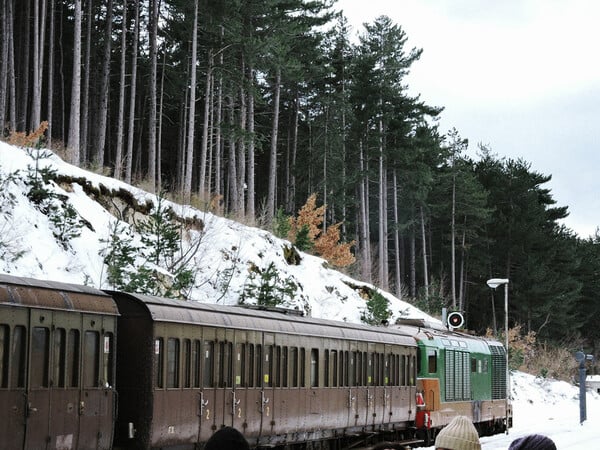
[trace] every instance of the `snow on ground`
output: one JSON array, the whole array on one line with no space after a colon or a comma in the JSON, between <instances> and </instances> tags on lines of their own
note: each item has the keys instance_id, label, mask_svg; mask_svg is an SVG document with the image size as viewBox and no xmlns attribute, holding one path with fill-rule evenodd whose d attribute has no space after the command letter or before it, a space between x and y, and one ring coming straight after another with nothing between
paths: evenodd
<instances>
[{"instance_id":1,"label":"snow on ground","mask_svg":"<svg viewBox=\"0 0 600 450\"><path fill-rule=\"evenodd\" d=\"M196 285L191 294L191 300L236 304L248 276L248 267L252 264L264 268L272 262L284 277L291 277L301 285L295 304L287 306L307 307L313 317L358 322L366 302L351 285L374 287L355 280L327 267L322 259L303 253L300 265L289 266L283 257L283 246L288 243L263 230L251 227L186 206L171 204L181 217L197 217L205 223L204 232L195 261L197 272ZM81 236L72 240L68 249L61 246L53 236L48 218L33 207L24 194L27 188L22 177L1 186L0 199L10 194L14 195L14 206L1 205L0 218L0 272L20 276L91 285L101 288L107 287L105 270L100 253L109 234L110 225L117 219L92 198L87 195L78 183L67 187L55 186L56 192L67 196L70 203L92 227L83 227ZM514 426L508 434L482 438L482 446L484 450L507 449L513 439L531 433L541 433L551 437L560 449L594 449L600 447L600 396L591 389L587 395L587 420L581 425L579 419L579 389L567 383L541 379L517 372L511 378L514 414ZM53 155L42 161L60 174L83 178L96 187L101 185L110 190L127 189L140 203L157 200L154 196L119 181L77 168ZM0 182L18 169L24 175L35 164L30 152L0 142ZM438 321L419 310L389 294L383 293L389 300L394 317L424 318L434 322Z\"/></svg>"},{"instance_id":2,"label":"snow on ground","mask_svg":"<svg viewBox=\"0 0 600 450\"><path fill-rule=\"evenodd\" d=\"M587 420L580 424L579 393L579 387L573 385L563 381L544 379L520 372L512 372L511 377L511 390L513 398L513 426L509 431L509 435L503 434L481 438L482 450L506 450L514 439L526 435L536 433L550 437L555 442L557 449L588 450L600 449L600 396L593 390L588 390L586 397ZM434 450L433 446L426 450Z\"/></svg>"}]
</instances>

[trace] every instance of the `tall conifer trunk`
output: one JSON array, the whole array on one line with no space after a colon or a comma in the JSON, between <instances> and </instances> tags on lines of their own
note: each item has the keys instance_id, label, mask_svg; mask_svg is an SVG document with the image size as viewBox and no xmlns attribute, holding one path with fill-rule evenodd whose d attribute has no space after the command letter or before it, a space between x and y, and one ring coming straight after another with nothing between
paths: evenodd
<instances>
[{"instance_id":1,"label":"tall conifer trunk","mask_svg":"<svg viewBox=\"0 0 600 450\"><path fill-rule=\"evenodd\" d=\"M157 144L156 140L157 112L157 51L158 13L158 6L159 0L149 0L149 18L150 54L150 74L149 91L148 93L150 104L148 123L148 143L147 166L147 180L149 184L149 190L154 193L156 189L156 164Z\"/></svg>"},{"instance_id":2,"label":"tall conifer trunk","mask_svg":"<svg viewBox=\"0 0 600 450\"><path fill-rule=\"evenodd\" d=\"M121 179L123 174L123 146L124 134L125 94L126 72L127 38L127 0L123 0L123 9L121 35L121 48L120 71L120 79L118 108L117 129L115 151L114 174L115 178Z\"/></svg>"},{"instance_id":3,"label":"tall conifer trunk","mask_svg":"<svg viewBox=\"0 0 600 450\"><path fill-rule=\"evenodd\" d=\"M80 114L81 74L81 27L82 19L81 0L74 0L75 6L75 14L73 48L73 74L71 88L71 102L68 139L67 150L71 164L80 165Z\"/></svg>"},{"instance_id":4,"label":"tall conifer trunk","mask_svg":"<svg viewBox=\"0 0 600 450\"><path fill-rule=\"evenodd\" d=\"M106 27L105 41L100 92L100 107L98 121L97 138L94 159L100 169L104 166L105 156L105 147L107 127L109 92L110 62L111 58L112 38L113 6L113 0L108 0L107 6Z\"/></svg>"},{"instance_id":5,"label":"tall conifer trunk","mask_svg":"<svg viewBox=\"0 0 600 450\"><path fill-rule=\"evenodd\" d=\"M196 92L196 83L197 47L198 8L198 0L194 0L194 14L192 36L192 45L190 59L190 74L189 103L188 126L187 145L185 161L184 195L184 198L188 200L191 198L193 166L194 160L194 152L195 114Z\"/></svg>"},{"instance_id":6,"label":"tall conifer trunk","mask_svg":"<svg viewBox=\"0 0 600 450\"><path fill-rule=\"evenodd\" d=\"M133 155L135 121L136 99L137 73L137 57L138 49L140 10L140 0L134 0L135 4L134 31L132 42L130 90L130 97L127 144L125 171L125 182L131 183L132 177Z\"/></svg>"},{"instance_id":7,"label":"tall conifer trunk","mask_svg":"<svg viewBox=\"0 0 600 450\"><path fill-rule=\"evenodd\" d=\"M277 170L277 149L278 139L279 117L281 82L281 68L277 66L273 88L273 113L271 137L270 155L269 162L269 175L267 201L267 222L271 223L274 217L276 202Z\"/></svg>"}]
</instances>

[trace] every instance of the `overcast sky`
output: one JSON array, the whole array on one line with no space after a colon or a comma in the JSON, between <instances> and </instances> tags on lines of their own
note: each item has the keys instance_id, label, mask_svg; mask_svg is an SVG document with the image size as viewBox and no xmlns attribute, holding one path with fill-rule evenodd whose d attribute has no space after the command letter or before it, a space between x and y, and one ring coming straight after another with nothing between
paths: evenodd
<instances>
[{"instance_id":1,"label":"overcast sky","mask_svg":"<svg viewBox=\"0 0 600 450\"><path fill-rule=\"evenodd\" d=\"M553 177L548 185L558 206L569 206L570 215L564 223L584 238L594 233L600 221L600 1L589 0L338 0L337 8L343 10L355 32L362 31L362 24L385 14L404 29L408 37L408 50L413 47L423 48L423 56L414 65L407 80L412 93L419 93L428 104L445 107L440 123L440 131L445 132L454 127L470 142L469 154L475 156L478 143L486 143L498 157L521 158L531 163L531 169Z\"/></svg>"}]
</instances>

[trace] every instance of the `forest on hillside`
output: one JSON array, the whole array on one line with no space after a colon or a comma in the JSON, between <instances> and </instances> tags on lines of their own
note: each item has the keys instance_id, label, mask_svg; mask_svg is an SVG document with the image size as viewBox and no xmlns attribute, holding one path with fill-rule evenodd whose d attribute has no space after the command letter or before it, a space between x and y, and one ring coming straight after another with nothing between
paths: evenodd
<instances>
[{"instance_id":1,"label":"forest on hillside","mask_svg":"<svg viewBox=\"0 0 600 450\"><path fill-rule=\"evenodd\" d=\"M501 329L504 320L503 295L486 287L487 278L509 278L509 322L546 339L595 350L600 332L594 321L600 313L600 234L583 240L559 221L568 215L568 207L557 205L546 185L552 175L539 173L526 161L499 157L490 146L479 146L477 161L467 155L468 139L457 130L440 130L436 120L443 112L443 105L427 105L419 96L409 95L406 76L422 51L408 46L403 27L384 16L353 31L332 0L0 0L0 123L3 139L37 130L46 122L45 144L74 164L103 172L156 193L165 193L245 222L272 229L283 216L294 216L313 193L319 205L326 205L323 229L338 223L342 241L354 243L355 263L343 269L437 315L442 307L465 312L470 330Z\"/></svg>"}]
</instances>

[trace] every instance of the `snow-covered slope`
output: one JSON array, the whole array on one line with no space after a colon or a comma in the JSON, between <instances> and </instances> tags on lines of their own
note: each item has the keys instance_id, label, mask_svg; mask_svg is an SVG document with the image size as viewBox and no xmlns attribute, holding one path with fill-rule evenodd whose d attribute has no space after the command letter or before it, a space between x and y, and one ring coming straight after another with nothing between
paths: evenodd
<instances>
[{"instance_id":1,"label":"snow-covered slope","mask_svg":"<svg viewBox=\"0 0 600 450\"><path fill-rule=\"evenodd\" d=\"M0 271L14 275L90 285L101 288L109 288L102 253L115 225L123 215L132 214L124 200L138 205L140 209L156 206L157 198L153 195L114 179L83 170L67 163L48 151L42 151L48 157L34 158L36 150L19 148L0 142L0 207ZM366 303L360 292L371 291L376 287L352 279L328 267L323 259L302 253L300 264L287 264L283 249L291 244L266 231L223 218L187 205L180 205L167 202L175 214L189 223L184 240L184 244L194 243L198 246L190 263L195 274L195 283L188 296L190 300L215 303L237 304L251 273L249 269L255 267L264 271L271 263L280 278L291 281L298 286L295 297L282 306L300 309L315 317L354 322L359 322ZM66 199L86 225L81 230L81 235L69 240L66 245L56 239L56 225L30 201L26 193L37 161L38 170L47 168L55 172L58 183L52 182L49 189ZM393 315L392 320L399 317L423 318L436 321L423 312L389 294L381 292L389 301L389 308ZM131 230L130 221L121 221L121 225Z\"/></svg>"}]
</instances>

